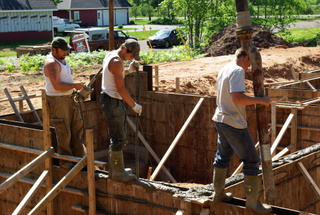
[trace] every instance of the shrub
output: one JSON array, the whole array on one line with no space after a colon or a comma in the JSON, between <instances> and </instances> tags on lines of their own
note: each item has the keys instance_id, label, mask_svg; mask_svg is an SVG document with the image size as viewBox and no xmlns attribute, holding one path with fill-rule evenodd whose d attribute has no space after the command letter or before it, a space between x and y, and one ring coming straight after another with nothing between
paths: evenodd
<instances>
[{"instance_id":1,"label":"shrub","mask_svg":"<svg viewBox=\"0 0 320 215\"><path fill-rule=\"evenodd\" d=\"M123 29L123 25L121 24L119 24L118 27L118 29Z\"/></svg>"}]
</instances>

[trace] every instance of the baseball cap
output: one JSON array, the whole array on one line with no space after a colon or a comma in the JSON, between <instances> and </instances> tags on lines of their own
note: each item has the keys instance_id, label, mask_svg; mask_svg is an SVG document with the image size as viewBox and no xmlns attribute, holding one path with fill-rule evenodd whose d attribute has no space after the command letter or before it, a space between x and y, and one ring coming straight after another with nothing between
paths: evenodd
<instances>
[{"instance_id":1,"label":"baseball cap","mask_svg":"<svg viewBox=\"0 0 320 215\"><path fill-rule=\"evenodd\" d=\"M69 50L71 47L66 41L64 38L60 37L57 37L53 39L51 43L51 46L54 48L59 48L65 51Z\"/></svg>"},{"instance_id":2,"label":"baseball cap","mask_svg":"<svg viewBox=\"0 0 320 215\"><path fill-rule=\"evenodd\" d=\"M133 58L138 61L140 61L140 57L139 54L140 50L140 46L138 42L136 40L132 39L127 39L124 44L124 45L128 50L129 52L133 53Z\"/></svg>"}]
</instances>

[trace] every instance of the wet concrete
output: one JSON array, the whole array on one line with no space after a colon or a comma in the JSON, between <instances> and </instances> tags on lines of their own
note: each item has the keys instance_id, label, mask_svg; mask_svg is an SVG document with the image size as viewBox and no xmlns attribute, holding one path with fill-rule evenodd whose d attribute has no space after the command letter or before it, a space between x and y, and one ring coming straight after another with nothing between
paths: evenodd
<instances>
[{"instance_id":1,"label":"wet concrete","mask_svg":"<svg viewBox=\"0 0 320 215\"><path fill-rule=\"evenodd\" d=\"M199 202L204 202L208 200L212 200L214 191L213 184L209 184L201 186L197 186L189 188L177 186L169 183L156 181L150 181L146 179L133 180L130 184L138 185L150 190L161 190L167 192L172 193L174 196ZM315 152L320 151L320 143L319 143L312 146L288 155L274 162L272 166L275 168L295 161L303 157ZM226 187L227 187L240 182L243 181L244 177L242 173L241 173L227 179L226 183ZM98 177L107 178L107 175L99 172ZM260 168L260 174L262 171L260 166Z\"/></svg>"}]
</instances>

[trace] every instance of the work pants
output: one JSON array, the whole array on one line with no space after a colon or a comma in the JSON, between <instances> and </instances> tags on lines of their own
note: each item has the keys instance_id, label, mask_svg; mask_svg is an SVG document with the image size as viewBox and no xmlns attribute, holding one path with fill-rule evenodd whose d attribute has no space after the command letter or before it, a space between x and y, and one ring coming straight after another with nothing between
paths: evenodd
<instances>
[{"instance_id":1,"label":"work pants","mask_svg":"<svg viewBox=\"0 0 320 215\"><path fill-rule=\"evenodd\" d=\"M82 157L86 154L86 149L84 143L84 137L83 122L78 104L76 106L71 94L67 96L47 96L47 100L49 109L50 123L51 126L55 127L56 131L57 143L57 152L61 154Z\"/></svg>"},{"instance_id":2,"label":"work pants","mask_svg":"<svg viewBox=\"0 0 320 215\"><path fill-rule=\"evenodd\" d=\"M126 122L127 117L125 105L123 101L119 99L113 98L106 94L107 93L102 93L100 97L100 106L102 110L105 114L108 128L108 132L110 139L110 145L109 149L113 151L119 151L123 149L123 148L128 142L126 138L127 132L127 120Z\"/></svg>"}]
</instances>

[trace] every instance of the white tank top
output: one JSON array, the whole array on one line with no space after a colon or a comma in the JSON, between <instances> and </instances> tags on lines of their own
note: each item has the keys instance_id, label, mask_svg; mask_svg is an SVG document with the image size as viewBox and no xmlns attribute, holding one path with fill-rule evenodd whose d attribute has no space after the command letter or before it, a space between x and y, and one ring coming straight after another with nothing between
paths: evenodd
<instances>
[{"instance_id":1,"label":"white tank top","mask_svg":"<svg viewBox=\"0 0 320 215\"><path fill-rule=\"evenodd\" d=\"M65 65L52 56L52 53L50 53L47 57L47 59L53 58L56 62L58 62L61 68L60 75L62 83L63 82L69 83L73 83L73 79L70 68L69 64L66 61L66 65ZM65 91L59 91L55 90L49 78L43 72L46 85L45 86L46 94L52 96L70 95L73 93L73 89L72 89Z\"/></svg>"},{"instance_id":2,"label":"white tank top","mask_svg":"<svg viewBox=\"0 0 320 215\"><path fill-rule=\"evenodd\" d=\"M120 59L122 61L118 54L118 51L120 50L113 50L106 55L103 62L103 66L102 83L102 92L103 92L109 95L110 97L118 99L122 99L122 98L118 92L116 87L114 79L114 75L109 71L108 67L111 59L115 58L116 57ZM122 71L123 79L125 76L125 72L124 67Z\"/></svg>"}]
</instances>

